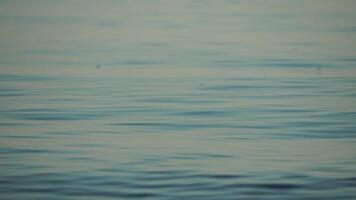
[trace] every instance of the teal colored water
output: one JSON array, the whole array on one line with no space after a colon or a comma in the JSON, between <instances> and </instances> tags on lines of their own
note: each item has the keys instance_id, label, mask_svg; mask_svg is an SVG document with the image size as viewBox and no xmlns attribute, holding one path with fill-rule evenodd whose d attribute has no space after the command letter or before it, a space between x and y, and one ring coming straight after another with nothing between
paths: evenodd
<instances>
[{"instance_id":1,"label":"teal colored water","mask_svg":"<svg viewBox=\"0 0 356 200\"><path fill-rule=\"evenodd\" d=\"M170 199L212 199L356 199L356 189L356 45L354 1L270 1L30 1L0 1L0 199Z\"/></svg>"}]
</instances>

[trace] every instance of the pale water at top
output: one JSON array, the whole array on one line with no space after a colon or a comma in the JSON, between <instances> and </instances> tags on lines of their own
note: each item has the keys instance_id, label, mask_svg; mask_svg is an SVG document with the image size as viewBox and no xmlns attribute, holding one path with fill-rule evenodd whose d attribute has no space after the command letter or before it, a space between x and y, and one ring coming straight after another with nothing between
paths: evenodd
<instances>
[{"instance_id":1,"label":"pale water at top","mask_svg":"<svg viewBox=\"0 0 356 200\"><path fill-rule=\"evenodd\" d=\"M79 1L15 1L0 1L0 199L8 200L23 199L160 199L164 200L199 199L209 200L244 199L356 199L356 11L356 1L302 0L267 0L237 1L231 0L161 1L157 0Z\"/></svg>"}]
</instances>

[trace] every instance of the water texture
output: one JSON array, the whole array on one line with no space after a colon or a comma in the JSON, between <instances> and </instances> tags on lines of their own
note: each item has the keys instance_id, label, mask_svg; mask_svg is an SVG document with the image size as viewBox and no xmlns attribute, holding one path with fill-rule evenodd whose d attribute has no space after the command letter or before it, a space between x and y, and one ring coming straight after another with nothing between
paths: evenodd
<instances>
[{"instance_id":1,"label":"water texture","mask_svg":"<svg viewBox=\"0 0 356 200\"><path fill-rule=\"evenodd\" d=\"M154 1L105 1L0 1L0 199L163 199L176 200L187 199L221 200L236 199L356 199L356 42L355 1L257 1Z\"/></svg>"}]
</instances>

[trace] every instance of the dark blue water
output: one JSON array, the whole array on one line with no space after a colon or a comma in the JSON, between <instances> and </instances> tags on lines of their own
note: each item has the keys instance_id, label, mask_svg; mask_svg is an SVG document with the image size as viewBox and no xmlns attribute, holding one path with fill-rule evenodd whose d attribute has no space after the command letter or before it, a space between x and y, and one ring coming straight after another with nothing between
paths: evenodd
<instances>
[{"instance_id":1,"label":"dark blue water","mask_svg":"<svg viewBox=\"0 0 356 200\"><path fill-rule=\"evenodd\" d=\"M356 64L355 1L153 1L31 1L0 1L0 163L0 200L25 199L202 199L206 200L251 199L356 199Z\"/></svg>"}]
</instances>

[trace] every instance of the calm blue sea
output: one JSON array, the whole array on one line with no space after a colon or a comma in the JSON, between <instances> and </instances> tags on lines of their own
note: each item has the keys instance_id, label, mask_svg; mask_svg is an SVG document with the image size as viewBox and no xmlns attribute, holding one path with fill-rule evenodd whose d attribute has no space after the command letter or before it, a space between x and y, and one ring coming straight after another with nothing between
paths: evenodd
<instances>
[{"instance_id":1,"label":"calm blue sea","mask_svg":"<svg viewBox=\"0 0 356 200\"><path fill-rule=\"evenodd\" d=\"M178 200L189 199L216 200L249 199L288 199L292 200L317 199L356 199L356 20L356 2L344 0L286 1L277 0L165 1L156 0L138 1L121 0L117 1L0 1L0 200L29 199L77 200L136 199Z\"/></svg>"}]
</instances>

